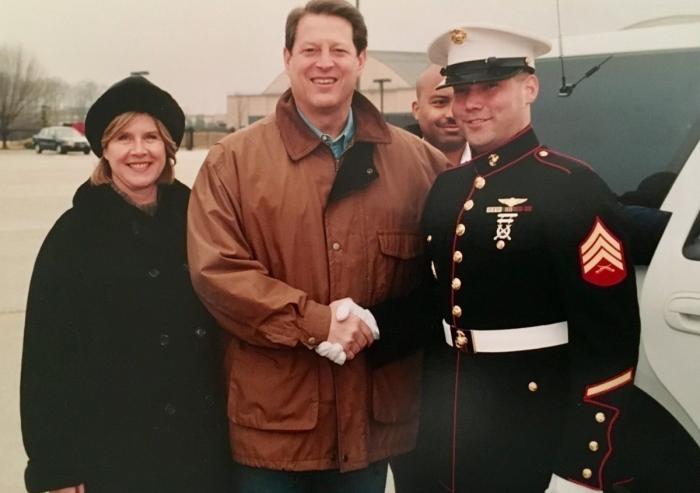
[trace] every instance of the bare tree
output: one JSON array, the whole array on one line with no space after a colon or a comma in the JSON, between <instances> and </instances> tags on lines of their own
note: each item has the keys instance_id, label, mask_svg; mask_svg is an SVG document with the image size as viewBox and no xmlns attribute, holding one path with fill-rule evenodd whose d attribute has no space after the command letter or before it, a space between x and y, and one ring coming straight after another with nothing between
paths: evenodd
<instances>
[{"instance_id":1,"label":"bare tree","mask_svg":"<svg viewBox=\"0 0 700 493\"><path fill-rule=\"evenodd\" d=\"M94 103L97 98L105 89L92 80L82 80L71 87L71 105L75 110L77 112L84 116L90 106Z\"/></svg>"},{"instance_id":2,"label":"bare tree","mask_svg":"<svg viewBox=\"0 0 700 493\"><path fill-rule=\"evenodd\" d=\"M34 121L38 120L42 127L54 124L61 119L59 114L70 90L70 85L59 78L53 77L49 77L41 80L40 89L34 98L34 102L28 105L24 114L34 114Z\"/></svg>"},{"instance_id":3,"label":"bare tree","mask_svg":"<svg viewBox=\"0 0 700 493\"><path fill-rule=\"evenodd\" d=\"M6 141L12 124L33 102L41 90L43 85L39 66L33 57L26 57L21 47L10 47L2 45L0 49L0 136L2 140L2 148L7 149Z\"/></svg>"}]
</instances>

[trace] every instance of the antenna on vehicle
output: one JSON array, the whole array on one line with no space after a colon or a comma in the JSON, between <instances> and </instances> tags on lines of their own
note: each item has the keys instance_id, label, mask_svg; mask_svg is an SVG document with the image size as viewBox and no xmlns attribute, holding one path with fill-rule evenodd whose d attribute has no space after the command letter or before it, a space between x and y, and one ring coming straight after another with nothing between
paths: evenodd
<instances>
[{"instance_id":1,"label":"antenna on vehicle","mask_svg":"<svg viewBox=\"0 0 700 493\"><path fill-rule=\"evenodd\" d=\"M578 84L598 71L602 65L609 61L613 56L611 55L606 58L600 63L590 69L580 78L574 84L567 84L566 80L563 50L563 43L561 25L559 0L556 0L559 48L559 57L561 66L562 82L557 94L560 97L567 97L571 95Z\"/></svg>"}]
</instances>

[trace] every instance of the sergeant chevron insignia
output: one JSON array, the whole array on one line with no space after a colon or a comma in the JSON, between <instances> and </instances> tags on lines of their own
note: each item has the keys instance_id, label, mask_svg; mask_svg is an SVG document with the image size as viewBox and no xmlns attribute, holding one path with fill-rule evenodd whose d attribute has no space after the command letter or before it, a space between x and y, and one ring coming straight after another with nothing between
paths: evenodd
<instances>
[{"instance_id":1,"label":"sergeant chevron insignia","mask_svg":"<svg viewBox=\"0 0 700 493\"><path fill-rule=\"evenodd\" d=\"M605 226L600 217L596 217L595 223L587 236L579 246L579 257L583 279L591 284L602 287L612 286L619 283L626 278L627 272L625 265L623 246L619 239Z\"/></svg>"}]
</instances>

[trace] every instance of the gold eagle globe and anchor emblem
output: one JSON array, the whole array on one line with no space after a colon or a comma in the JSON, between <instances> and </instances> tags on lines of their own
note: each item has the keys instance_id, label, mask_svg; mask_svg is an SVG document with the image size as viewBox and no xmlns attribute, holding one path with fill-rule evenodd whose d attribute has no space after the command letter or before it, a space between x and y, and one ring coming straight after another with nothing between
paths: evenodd
<instances>
[{"instance_id":1,"label":"gold eagle globe and anchor emblem","mask_svg":"<svg viewBox=\"0 0 700 493\"><path fill-rule=\"evenodd\" d=\"M458 45L463 44L464 41L467 37L467 33L464 29L456 28L458 29L453 29L450 34L450 38L453 43Z\"/></svg>"}]
</instances>

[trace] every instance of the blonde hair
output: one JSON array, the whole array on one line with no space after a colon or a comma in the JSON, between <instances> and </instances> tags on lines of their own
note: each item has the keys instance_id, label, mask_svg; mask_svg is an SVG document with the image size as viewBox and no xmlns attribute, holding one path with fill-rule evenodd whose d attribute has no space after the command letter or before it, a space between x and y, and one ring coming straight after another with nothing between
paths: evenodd
<instances>
[{"instance_id":1,"label":"blonde hair","mask_svg":"<svg viewBox=\"0 0 700 493\"><path fill-rule=\"evenodd\" d=\"M103 155L89 178L92 185L99 185L111 183L111 177L112 173L108 162L104 156L104 150L110 141L117 135L119 131L129 123L136 115L146 113L132 112L125 112L115 117L106 128L101 139L101 144L103 151ZM156 125L158 132L164 143L166 156L166 162L163 170L157 180L157 184L171 184L174 180L174 166L176 163L176 155L177 147L169 132L165 126L159 119L149 115L152 117Z\"/></svg>"}]
</instances>

